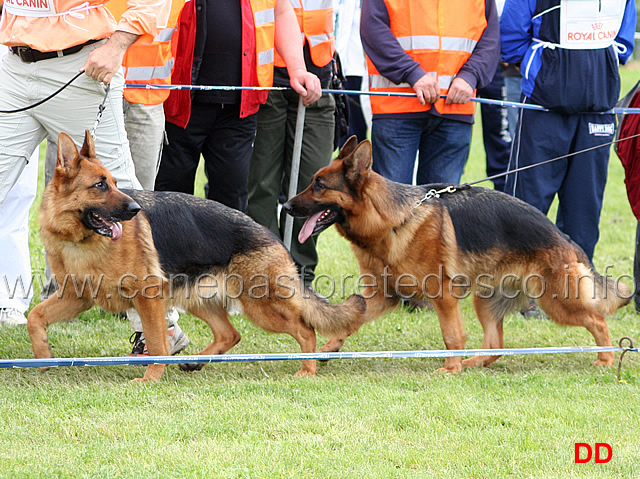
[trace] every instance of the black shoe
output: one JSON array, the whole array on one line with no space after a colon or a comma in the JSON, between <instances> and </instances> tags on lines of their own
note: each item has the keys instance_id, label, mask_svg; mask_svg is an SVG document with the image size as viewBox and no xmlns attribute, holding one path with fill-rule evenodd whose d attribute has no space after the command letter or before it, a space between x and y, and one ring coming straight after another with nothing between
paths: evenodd
<instances>
[{"instance_id":1,"label":"black shoe","mask_svg":"<svg viewBox=\"0 0 640 479\"><path fill-rule=\"evenodd\" d=\"M533 299L528 305L520 310L520 314L527 319L542 319L548 316L540 309Z\"/></svg>"},{"instance_id":2,"label":"black shoe","mask_svg":"<svg viewBox=\"0 0 640 479\"><path fill-rule=\"evenodd\" d=\"M132 350L129 356L136 356L143 355L145 351L146 347L145 341L144 337L143 332L135 332L130 336L129 342L133 345Z\"/></svg>"}]
</instances>

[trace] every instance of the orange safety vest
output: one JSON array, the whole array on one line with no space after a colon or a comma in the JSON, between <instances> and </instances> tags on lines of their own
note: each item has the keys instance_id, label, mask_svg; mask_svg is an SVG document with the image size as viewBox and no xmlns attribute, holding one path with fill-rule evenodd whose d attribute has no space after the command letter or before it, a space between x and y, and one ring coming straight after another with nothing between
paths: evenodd
<instances>
[{"instance_id":1,"label":"orange safety vest","mask_svg":"<svg viewBox=\"0 0 640 479\"><path fill-rule=\"evenodd\" d=\"M449 87L455 76L471 55L487 24L485 10L485 0L448 0L444 2L436 0L384 0L389 14L391 31L407 54L420 64L423 69L437 79L441 95L447 95ZM416 97L395 97L371 96L372 114L384 114L430 111L431 104L421 105ZM395 84L379 73L371 60L367 56L370 92L416 93L409 83ZM445 99L440 99L433 105L440 114L472 114L476 111L474 102L444 106Z\"/></svg>"},{"instance_id":2,"label":"orange safety vest","mask_svg":"<svg viewBox=\"0 0 640 479\"><path fill-rule=\"evenodd\" d=\"M123 59L125 82L131 84L171 84L171 76L175 63L174 59L177 46L177 21L186 0L171 0L171 9L167 18L166 25L158 25L158 33L155 37L149 34L142 35L128 48ZM125 99L131 103L151 105L163 103L169 96L171 90L150 90L125 88L123 94ZM112 0L106 5L117 20L125 10L127 5L126 0Z\"/></svg>"},{"instance_id":3,"label":"orange safety vest","mask_svg":"<svg viewBox=\"0 0 640 479\"><path fill-rule=\"evenodd\" d=\"M334 25L333 18L333 0L290 0L296 14L297 20L302 33L302 42L307 41L310 47L311 59L316 66L323 67L327 65L333 58L335 50ZM284 61L276 51L276 56L275 65L279 67L285 67L286 65Z\"/></svg>"},{"instance_id":4,"label":"orange safety vest","mask_svg":"<svg viewBox=\"0 0 640 479\"><path fill-rule=\"evenodd\" d=\"M276 0L250 0L254 19L256 47L256 62L258 85L262 87L269 87L273 86L274 65L275 49L275 12Z\"/></svg>"}]
</instances>

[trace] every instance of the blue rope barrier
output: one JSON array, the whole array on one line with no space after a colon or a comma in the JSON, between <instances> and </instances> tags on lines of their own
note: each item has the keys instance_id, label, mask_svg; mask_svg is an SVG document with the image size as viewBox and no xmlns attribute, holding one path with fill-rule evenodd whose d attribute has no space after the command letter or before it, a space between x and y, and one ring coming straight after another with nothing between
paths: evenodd
<instances>
[{"instance_id":1,"label":"blue rope barrier","mask_svg":"<svg viewBox=\"0 0 640 479\"><path fill-rule=\"evenodd\" d=\"M206 91L281 91L290 90L290 87L253 87L231 86L189 85L166 85L144 84L125 84L125 88L136 89L147 89L151 90L156 89ZM483 104L487 104L505 107L534 110L539 111L552 111L540 105L483 98L471 98L471 101ZM416 93L402 92L377 92L354 90L322 89L323 93L354 95L379 96L392 97L416 97ZM628 108L614 108L608 111L602 112L585 112L592 114L640 114L640 108ZM441 98L446 98L446 96L441 96Z\"/></svg>"},{"instance_id":2,"label":"blue rope barrier","mask_svg":"<svg viewBox=\"0 0 640 479\"><path fill-rule=\"evenodd\" d=\"M285 353L255 354L159 356L109 357L93 358L89 357L73 358L13 359L0 359L0 368L60 367L69 366L108 366L131 365L174 364L251 362L272 361L313 360L358 359L413 359L473 356L502 356L544 354L587 353L628 351L638 352L638 348L613 346L607 347L562 347L503 349L443 350L402 351L348 352Z\"/></svg>"}]
</instances>

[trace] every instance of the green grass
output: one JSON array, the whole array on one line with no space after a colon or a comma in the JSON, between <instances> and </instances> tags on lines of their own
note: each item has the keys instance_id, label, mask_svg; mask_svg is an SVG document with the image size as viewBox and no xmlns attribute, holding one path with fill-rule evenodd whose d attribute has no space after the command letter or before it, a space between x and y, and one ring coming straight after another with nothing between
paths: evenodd
<instances>
[{"instance_id":1,"label":"green grass","mask_svg":"<svg viewBox=\"0 0 640 479\"><path fill-rule=\"evenodd\" d=\"M613 369L593 369L594 354L576 354L503 357L489 369L465 371L458 375L435 374L441 359L385 360L342 360L321 364L315 378L294 378L298 362L219 364L195 373L184 373L172 365L158 384L140 385L129 380L142 375L143 367L81 367L53 369L43 374L34 369L0 370L0 477L199 477L246 478L317 477L325 478L522 477L640 477L640 355L628 353L623 368L623 382L618 383ZM628 205L620 163L613 154L595 262L601 271L610 264L612 275L632 274L635 222ZM128 323L94 309L73 322L53 325L49 332L54 354L61 357L126 355L130 349ZM399 310L363 327L343 348L350 351L439 349L444 347L435 313L409 313ZM514 313L505 319L506 347L591 346L594 340L584 328L562 328L546 320L527 320ZM266 334L241 317L233 321L243 338L232 353L296 352L300 350L292 337ZM357 273L357 265L347 244L332 229L320 236L320 272L336 277ZM613 459L607 464L573 464L574 442L607 442L613 446ZM1 329L0 356L8 358L33 357L25 328ZM629 305L608 321L613 340L628 335L640 342L640 318ZM187 352L196 352L210 341L210 332L202 321L184 315L180 323L193 342ZM478 124L464 181L485 177L484 156ZM470 349L481 346L481 331L468 299L462 305ZM37 203L32 213L32 257L35 271L42 270L44 253L37 232ZM623 91L635 83L639 70L625 69Z\"/></svg>"}]
</instances>

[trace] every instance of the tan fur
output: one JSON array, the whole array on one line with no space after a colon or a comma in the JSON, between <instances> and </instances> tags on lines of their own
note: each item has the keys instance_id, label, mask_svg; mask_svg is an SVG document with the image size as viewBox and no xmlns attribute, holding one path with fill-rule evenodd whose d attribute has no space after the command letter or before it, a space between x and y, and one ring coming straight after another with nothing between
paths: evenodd
<instances>
[{"instance_id":1,"label":"tan fur","mask_svg":"<svg viewBox=\"0 0 640 479\"><path fill-rule=\"evenodd\" d=\"M166 312L167 306L180 306L206 322L212 329L214 340L198 354L224 354L240 340L240 335L231 324L225 308L234 302L241 305L247 316L257 325L270 332L291 334L298 342L303 352L314 352L316 348L315 330L328 335L345 334L362 321L365 301L355 295L342 305L326 305L303 288L294 264L285 248L276 241L254 253L234 256L224 270L206 276L197 284L173 284L163 271L152 237L150 224L143 211L122 223L122 236L116 242L86 227L81 220L84 209L97 205L106 210L119 208L133 200L116 188L115 180L96 158L92 139L87 131L83 148L79 153L70 138L65 133L60 134L58 163L54 176L44 193L40 217L42 238L48 253L49 264L62 289L29 312L27 325L34 353L37 358L52 357L45 328L53 323L72 319L95 304L111 312L123 312L134 307L141 317L149 355L168 355ZM164 370L165 365L149 365L141 381L159 380ZM316 374L316 361L305 360L297 374ZM74 277L77 284L86 278L92 282L95 292L88 288L80 295L74 285ZM241 278L245 288L241 289L232 281L223 281L222 275ZM109 185L105 192L92 186L102 181ZM182 369L198 369L201 365L189 366Z\"/></svg>"},{"instance_id":2,"label":"tan fur","mask_svg":"<svg viewBox=\"0 0 640 479\"><path fill-rule=\"evenodd\" d=\"M556 247L527 256L514 252L494 249L481 253L464 252L459 249L452 220L447 209L438 201L426 201L416 206L423 194L388 181L371 170L371 148L368 140L357 145L353 136L345 145L336 160L316 173L311 185L284 206L295 216L308 216L336 204L344 217L335 223L339 233L350 241L362 274L377 279L362 292L367 301L366 320L373 320L398 304L401 296L430 299L438 315L445 344L448 349L464 349L465 337L457 298L470 290L474 295L474 307L484 330L483 348L504 348L502 324L504 313L529 302L529 298L522 293L524 280L531 297L540 296L537 303L559 324L584 326L592 333L599 346L611 346L604 314L610 314L629 301L630 291L625 285L603 278L589 266L584 253L562 236L559 231L552 233ZM405 285L396 294L385 294L382 284L385 275L388 284L394 284L403 274L415 278L442 278L437 281L427 281L424 295L421 286ZM464 366L489 366L498 356L467 358L446 358L443 371L458 372ZM501 284L512 299L490 298L482 295ZM335 336L323 347L322 351L337 351L342 345L346 336ZM599 353L596 365L612 365L614 353ZM457 274L471 279L470 284L461 284L456 278ZM405 197L414 193L414 199ZM546 287L542 290L543 279Z\"/></svg>"}]
</instances>

